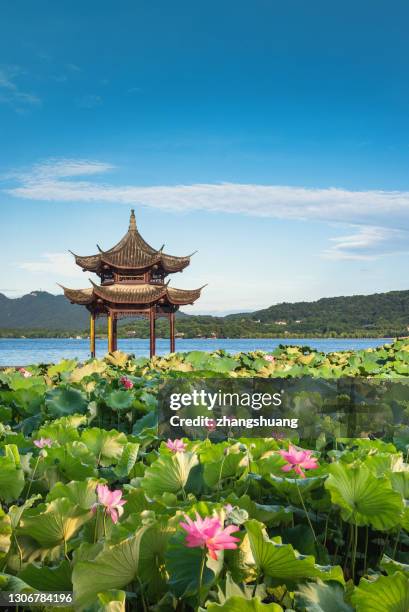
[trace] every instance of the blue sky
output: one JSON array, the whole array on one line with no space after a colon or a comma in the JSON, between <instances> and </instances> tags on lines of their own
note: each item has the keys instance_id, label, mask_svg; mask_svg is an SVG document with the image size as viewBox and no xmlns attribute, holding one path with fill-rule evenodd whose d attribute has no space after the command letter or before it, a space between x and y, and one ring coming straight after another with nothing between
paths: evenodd
<instances>
[{"instance_id":1,"label":"blue sky","mask_svg":"<svg viewBox=\"0 0 409 612\"><path fill-rule=\"evenodd\" d=\"M173 286L187 288L209 283L199 303L189 312L219 312L254 309L283 301L310 300L325 296L407 289L409 210L409 41L407 35L409 6L405 1L279 2L270 0L185 2L91 1L76 4L66 1L3 2L0 28L0 201L2 225L0 291L12 297L40 288L57 293L56 281L71 287L88 286L87 275L74 268L67 248L84 255L94 253L96 242L109 249L126 231L130 208L134 206L142 235L158 249L165 241L167 251L180 256L198 250L189 269L171 279Z\"/></svg>"}]
</instances>

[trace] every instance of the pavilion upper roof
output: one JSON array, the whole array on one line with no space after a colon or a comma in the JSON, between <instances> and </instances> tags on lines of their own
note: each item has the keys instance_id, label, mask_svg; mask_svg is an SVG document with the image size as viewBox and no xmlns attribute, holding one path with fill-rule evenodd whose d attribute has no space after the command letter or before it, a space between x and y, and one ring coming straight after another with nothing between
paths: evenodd
<instances>
[{"instance_id":1,"label":"pavilion upper roof","mask_svg":"<svg viewBox=\"0 0 409 612\"><path fill-rule=\"evenodd\" d=\"M187 290L170 287L166 284L134 284L130 285L120 284L105 285L99 286L91 281L92 287L83 289L70 289L63 286L64 294L71 302L78 304L85 305L91 304L99 298L108 303L113 304L125 304L129 305L142 304L152 304L157 302L163 298L169 303L173 305L184 305L191 304L199 298L203 287L193 290Z\"/></svg>"},{"instance_id":2,"label":"pavilion upper roof","mask_svg":"<svg viewBox=\"0 0 409 612\"><path fill-rule=\"evenodd\" d=\"M145 241L140 234L137 228L134 210L131 210L130 221L128 232L125 235L115 246L108 250L104 251L98 247L100 253L88 256L81 256L74 254L76 263L85 270L97 273L101 272L104 265L108 266L115 269L126 270L143 270L148 269L155 265L162 268L167 273L172 273L181 271L190 264L190 259L191 255L183 257L177 257L169 255L163 252L163 246L160 250L156 250Z\"/></svg>"}]
</instances>

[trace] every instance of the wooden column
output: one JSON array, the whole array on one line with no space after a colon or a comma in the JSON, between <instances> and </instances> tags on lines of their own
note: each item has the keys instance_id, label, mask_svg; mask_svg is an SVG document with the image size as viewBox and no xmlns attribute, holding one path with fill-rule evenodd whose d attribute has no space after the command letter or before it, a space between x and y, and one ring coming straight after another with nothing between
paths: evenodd
<instances>
[{"instance_id":1,"label":"wooden column","mask_svg":"<svg viewBox=\"0 0 409 612\"><path fill-rule=\"evenodd\" d=\"M90 352L91 358L95 358L96 354L95 330L95 314L93 311L90 315Z\"/></svg>"},{"instance_id":2,"label":"wooden column","mask_svg":"<svg viewBox=\"0 0 409 612\"><path fill-rule=\"evenodd\" d=\"M155 324L156 307L151 305L149 314L150 324L150 356L151 358L155 355L156 349Z\"/></svg>"},{"instance_id":3,"label":"wooden column","mask_svg":"<svg viewBox=\"0 0 409 612\"><path fill-rule=\"evenodd\" d=\"M117 349L117 318L114 314L113 321L113 351L116 351Z\"/></svg>"},{"instance_id":4,"label":"wooden column","mask_svg":"<svg viewBox=\"0 0 409 612\"><path fill-rule=\"evenodd\" d=\"M111 313L112 312L109 312L107 317L108 345L108 352L113 352L113 317Z\"/></svg>"},{"instance_id":5,"label":"wooden column","mask_svg":"<svg viewBox=\"0 0 409 612\"><path fill-rule=\"evenodd\" d=\"M175 312L171 312L169 316L170 339L170 352L173 353L175 352Z\"/></svg>"}]
</instances>

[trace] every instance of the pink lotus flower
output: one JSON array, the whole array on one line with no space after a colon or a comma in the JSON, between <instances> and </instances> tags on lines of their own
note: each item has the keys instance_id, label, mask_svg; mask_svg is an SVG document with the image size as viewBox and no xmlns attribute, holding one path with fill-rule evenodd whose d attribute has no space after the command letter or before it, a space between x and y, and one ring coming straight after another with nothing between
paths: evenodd
<instances>
[{"instance_id":1,"label":"pink lotus flower","mask_svg":"<svg viewBox=\"0 0 409 612\"><path fill-rule=\"evenodd\" d=\"M120 379L120 384L126 389L132 389L134 386L133 382L128 378L126 376L122 376Z\"/></svg>"},{"instance_id":2,"label":"pink lotus flower","mask_svg":"<svg viewBox=\"0 0 409 612\"><path fill-rule=\"evenodd\" d=\"M290 444L288 451L280 450L279 453L285 460L288 463L282 467L282 471L288 472L293 470L304 479L305 477L303 470L314 469L318 468L317 459L312 456L312 451L303 449L299 450Z\"/></svg>"},{"instance_id":3,"label":"pink lotus flower","mask_svg":"<svg viewBox=\"0 0 409 612\"><path fill-rule=\"evenodd\" d=\"M25 378L27 378L32 377L32 373L27 370L24 368L19 368L19 373Z\"/></svg>"},{"instance_id":4,"label":"pink lotus flower","mask_svg":"<svg viewBox=\"0 0 409 612\"><path fill-rule=\"evenodd\" d=\"M166 443L166 447L170 450L175 453L180 452L185 452L187 446L183 441L182 439L176 439L174 440L168 439Z\"/></svg>"},{"instance_id":5,"label":"pink lotus flower","mask_svg":"<svg viewBox=\"0 0 409 612\"><path fill-rule=\"evenodd\" d=\"M231 533L239 530L239 527L235 525L230 525L224 528L218 517L206 517L202 519L196 510L196 518L194 521L185 514L186 522L181 522L180 525L187 533L185 542L187 547L194 548L198 547L207 549L211 558L217 561L217 551L228 549L236 549L240 539L231 535Z\"/></svg>"},{"instance_id":6,"label":"pink lotus flower","mask_svg":"<svg viewBox=\"0 0 409 612\"><path fill-rule=\"evenodd\" d=\"M275 358L271 355L265 355L264 359L269 362L273 363L275 362Z\"/></svg>"},{"instance_id":7,"label":"pink lotus flower","mask_svg":"<svg viewBox=\"0 0 409 612\"><path fill-rule=\"evenodd\" d=\"M99 505L104 507L105 514L111 517L112 521L116 524L120 516L122 516L124 510L122 506L127 502L122 499L122 491L118 489L111 492L107 485L98 484L96 489L98 497L98 502L93 505L91 509L93 513L95 513Z\"/></svg>"},{"instance_id":8,"label":"pink lotus flower","mask_svg":"<svg viewBox=\"0 0 409 612\"><path fill-rule=\"evenodd\" d=\"M37 447L41 449L45 448L46 447L51 447L52 445L52 440L49 438L45 438L41 437L40 439L37 439L33 441L33 444Z\"/></svg>"}]
</instances>

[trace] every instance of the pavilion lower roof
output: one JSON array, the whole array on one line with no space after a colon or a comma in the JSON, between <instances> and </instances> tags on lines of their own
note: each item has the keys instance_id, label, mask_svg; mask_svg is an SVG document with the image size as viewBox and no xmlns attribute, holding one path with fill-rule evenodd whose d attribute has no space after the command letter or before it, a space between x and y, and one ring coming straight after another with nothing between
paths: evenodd
<instances>
[{"instance_id":1,"label":"pavilion lower roof","mask_svg":"<svg viewBox=\"0 0 409 612\"><path fill-rule=\"evenodd\" d=\"M181 271L190 264L190 256L180 257L173 256L163 253L162 249L157 250L150 246L142 237L137 229L134 212L132 210L130 221L129 229L120 242L110 249L105 251L101 249L99 254L88 256L83 256L75 255L75 259L77 264L84 269L93 272L99 272L105 264L113 268L125 270L139 270L148 269L156 264L162 267L164 271L169 273Z\"/></svg>"},{"instance_id":2,"label":"pavilion lower roof","mask_svg":"<svg viewBox=\"0 0 409 612\"><path fill-rule=\"evenodd\" d=\"M195 302L200 296L203 287L193 290L187 290L174 288L163 284L136 284L132 285L122 284L116 284L100 286L92 283L92 287L83 289L70 289L63 286L64 294L71 302L82 305L89 305L96 301L98 298L110 304L121 304L129 306L135 304L153 304L164 298L169 303L173 305L186 305Z\"/></svg>"}]
</instances>

